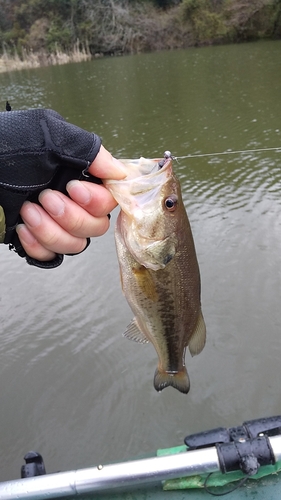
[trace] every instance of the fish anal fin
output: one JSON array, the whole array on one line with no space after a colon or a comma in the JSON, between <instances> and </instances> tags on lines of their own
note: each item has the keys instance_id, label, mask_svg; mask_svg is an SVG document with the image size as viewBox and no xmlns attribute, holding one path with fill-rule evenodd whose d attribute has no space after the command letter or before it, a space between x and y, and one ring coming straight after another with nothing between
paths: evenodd
<instances>
[{"instance_id":1,"label":"fish anal fin","mask_svg":"<svg viewBox=\"0 0 281 500\"><path fill-rule=\"evenodd\" d=\"M141 331L138 326L136 318L133 318L133 319L126 329L126 330L123 335L128 339L136 342L144 344L145 343L149 343L148 339L146 337Z\"/></svg>"},{"instance_id":2,"label":"fish anal fin","mask_svg":"<svg viewBox=\"0 0 281 500\"><path fill-rule=\"evenodd\" d=\"M174 373L164 371L158 368L156 370L154 378L154 387L158 392L169 386L173 387L182 393L187 394L190 388L190 383L188 374L185 365L182 370Z\"/></svg>"},{"instance_id":3,"label":"fish anal fin","mask_svg":"<svg viewBox=\"0 0 281 500\"><path fill-rule=\"evenodd\" d=\"M205 345L206 341L206 328L203 316L201 310L200 311L197 323L194 331L188 344L189 350L192 356L199 354L203 349Z\"/></svg>"}]
</instances>

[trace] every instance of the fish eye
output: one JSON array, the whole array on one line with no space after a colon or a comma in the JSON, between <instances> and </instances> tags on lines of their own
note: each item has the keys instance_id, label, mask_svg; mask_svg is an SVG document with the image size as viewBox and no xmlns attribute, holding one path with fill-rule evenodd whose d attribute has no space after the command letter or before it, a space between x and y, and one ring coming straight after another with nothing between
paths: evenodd
<instances>
[{"instance_id":1,"label":"fish eye","mask_svg":"<svg viewBox=\"0 0 281 500\"><path fill-rule=\"evenodd\" d=\"M164 204L168 211L174 211L176 208L178 199L176 195L172 195L168 197L165 200Z\"/></svg>"}]
</instances>

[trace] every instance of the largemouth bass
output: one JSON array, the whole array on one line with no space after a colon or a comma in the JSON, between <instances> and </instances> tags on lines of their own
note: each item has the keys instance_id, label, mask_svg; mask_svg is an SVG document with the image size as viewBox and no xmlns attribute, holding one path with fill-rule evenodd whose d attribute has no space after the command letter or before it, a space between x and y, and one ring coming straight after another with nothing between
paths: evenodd
<instances>
[{"instance_id":1,"label":"largemouth bass","mask_svg":"<svg viewBox=\"0 0 281 500\"><path fill-rule=\"evenodd\" d=\"M188 393L190 386L189 378L185 365L185 353L187 345L192 356L199 354L205 345L206 333L205 325L201 310L200 293L200 275L192 233L181 195L180 183L173 172L172 158L168 156L162 160L150 160L142 158L138 160L121 160L127 172L125 179L116 181L105 181L105 185L119 204L121 209L116 223L115 236L123 292L135 316L123 335L140 343L151 341L158 355L158 365L154 378L154 387L158 392L170 385L183 393Z\"/></svg>"}]
</instances>

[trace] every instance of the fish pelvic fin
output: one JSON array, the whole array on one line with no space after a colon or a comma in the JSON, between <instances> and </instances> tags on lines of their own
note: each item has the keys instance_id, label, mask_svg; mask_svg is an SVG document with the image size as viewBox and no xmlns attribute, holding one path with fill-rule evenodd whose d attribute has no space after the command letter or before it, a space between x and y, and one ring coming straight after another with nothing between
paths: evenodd
<instances>
[{"instance_id":1,"label":"fish pelvic fin","mask_svg":"<svg viewBox=\"0 0 281 500\"><path fill-rule=\"evenodd\" d=\"M188 374L185 365L182 370L174 373L164 371L158 368L156 370L154 378L154 385L155 389L159 392L165 388L169 386L173 387L182 393L187 394L190 388L190 382Z\"/></svg>"},{"instance_id":2,"label":"fish pelvic fin","mask_svg":"<svg viewBox=\"0 0 281 500\"><path fill-rule=\"evenodd\" d=\"M206 328L203 316L201 310L200 311L196 327L192 335L188 345L191 355L194 356L200 353L203 349L205 345L206 341Z\"/></svg>"},{"instance_id":3,"label":"fish pelvic fin","mask_svg":"<svg viewBox=\"0 0 281 500\"><path fill-rule=\"evenodd\" d=\"M133 318L133 319L127 328L123 335L124 337L128 338L128 339L142 344L149 343L149 341L139 328L136 318Z\"/></svg>"}]
</instances>

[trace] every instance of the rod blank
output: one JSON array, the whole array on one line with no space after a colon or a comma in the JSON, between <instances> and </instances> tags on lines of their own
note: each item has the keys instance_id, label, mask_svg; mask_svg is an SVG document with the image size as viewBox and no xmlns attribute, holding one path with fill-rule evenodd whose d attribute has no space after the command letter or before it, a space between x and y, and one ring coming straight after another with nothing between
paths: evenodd
<instances>
[{"instance_id":1,"label":"rod blank","mask_svg":"<svg viewBox=\"0 0 281 500\"><path fill-rule=\"evenodd\" d=\"M82 494L98 492L115 489L125 489L129 487L152 483L158 483L163 480L192 475L213 472L219 470L217 453L215 447L202 450L196 450L173 455L145 459L72 471L33 477L0 483L0 500L15 500L19 498L27 500L46 500L46 499L76 496Z\"/></svg>"},{"instance_id":2,"label":"rod blank","mask_svg":"<svg viewBox=\"0 0 281 500\"><path fill-rule=\"evenodd\" d=\"M73 471L45 475L0 483L0 500L16 500L20 499L31 500L45 500L101 492L109 490L117 490L140 486L144 484L158 483L164 480L220 471L217 452L215 446L178 454L151 458L95 467ZM276 461L281 461L281 436L273 436L269 439Z\"/></svg>"}]
</instances>

